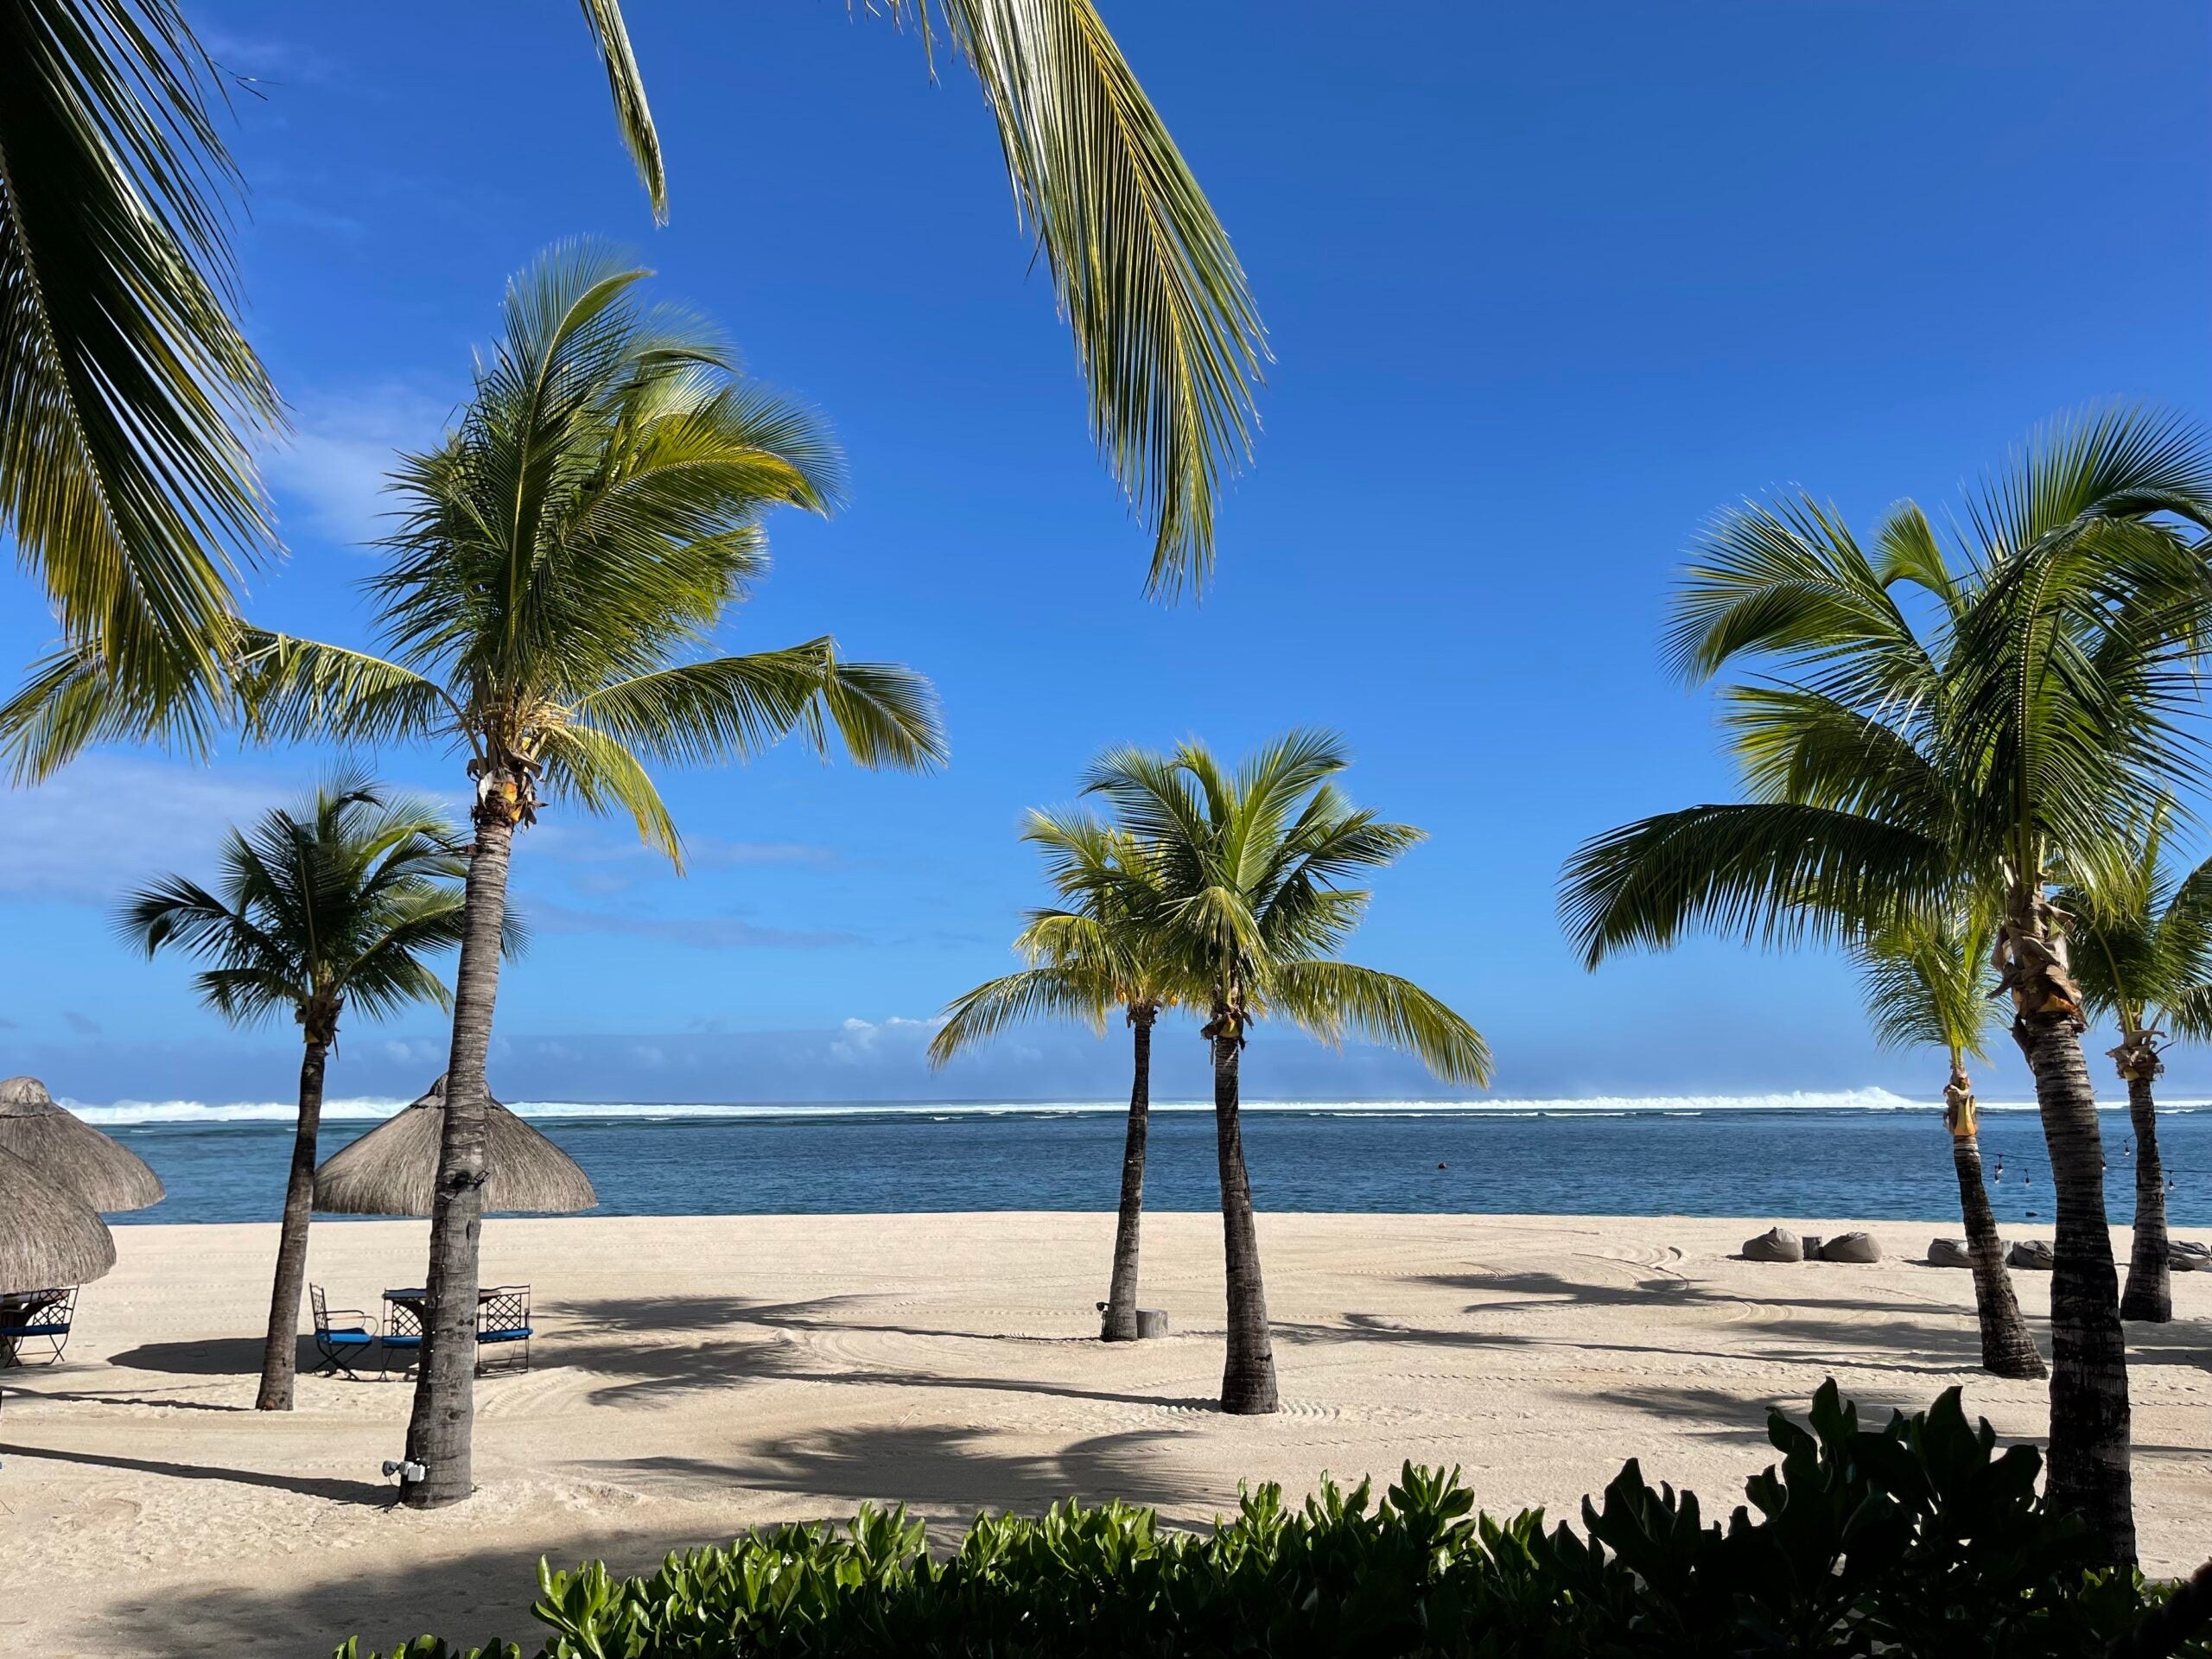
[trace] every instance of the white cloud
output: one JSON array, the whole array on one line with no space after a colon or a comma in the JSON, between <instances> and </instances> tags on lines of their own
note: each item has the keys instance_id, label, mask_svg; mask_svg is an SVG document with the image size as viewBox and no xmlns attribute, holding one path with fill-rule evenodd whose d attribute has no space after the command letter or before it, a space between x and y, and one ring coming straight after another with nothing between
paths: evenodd
<instances>
[{"instance_id":1,"label":"white cloud","mask_svg":"<svg viewBox=\"0 0 2212 1659\"><path fill-rule=\"evenodd\" d=\"M945 1022L945 1016L940 1015L916 1019L893 1015L877 1022L849 1016L838 1029L840 1033L827 1046L830 1058L842 1065L861 1065L888 1058L912 1064L919 1060L929 1040Z\"/></svg>"},{"instance_id":2,"label":"white cloud","mask_svg":"<svg viewBox=\"0 0 2212 1659\"><path fill-rule=\"evenodd\" d=\"M360 547L389 531L393 505L384 486L397 451L425 449L438 442L455 404L411 386L391 382L346 393L321 392L304 398L294 408L294 434L264 456L264 467L281 506L290 504L302 524L324 537Z\"/></svg>"},{"instance_id":3,"label":"white cloud","mask_svg":"<svg viewBox=\"0 0 2212 1659\"><path fill-rule=\"evenodd\" d=\"M158 873L205 869L226 828L300 796L302 784L227 764L220 773L190 766L120 756L94 755L78 761L41 785L12 792L0 815L0 894L107 907L124 890Z\"/></svg>"}]
</instances>

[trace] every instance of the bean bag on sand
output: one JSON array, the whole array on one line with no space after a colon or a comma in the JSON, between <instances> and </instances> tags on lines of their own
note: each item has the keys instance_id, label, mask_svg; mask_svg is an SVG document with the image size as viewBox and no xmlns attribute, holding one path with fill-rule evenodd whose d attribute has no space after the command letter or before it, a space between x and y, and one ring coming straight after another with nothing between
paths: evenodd
<instances>
[{"instance_id":1,"label":"bean bag on sand","mask_svg":"<svg viewBox=\"0 0 2212 1659\"><path fill-rule=\"evenodd\" d=\"M1823 1242L1820 1250L1820 1258L1822 1262L1865 1264L1878 1262L1884 1258L1880 1244L1867 1232L1852 1230Z\"/></svg>"},{"instance_id":2,"label":"bean bag on sand","mask_svg":"<svg viewBox=\"0 0 2212 1659\"><path fill-rule=\"evenodd\" d=\"M2007 1253L2006 1262L2013 1268L2029 1271L2052 1271L2055 1266L2055 1251L2050 1241L2031 1239L2016 1242Z\"/></svg>"},{"instance_id":3,"label":"bean bag on sand","mask_svg":"<svg viewBox=\"0 0 2212 1659\"><path fill-rule=\"evenodd\" d=\"M1777 1226L1745 1243L1741 1252L1747 1260L1766 1262L1798 1262L1804 1259L1802 1242L1796 1233Z\"/></svg>"},{"instance_id":4,"label":"bean bag on sand","mask_svg":"<svg viewBox=\"0 0 2212 1659\"><path fill-rule=\"evenodd\" d=\"M1974 1263L1967 1241L1959 1238L1938 1237L1931 1240L1926 1257L1929 1265L1943 1268L1970 1268Z\"/></svg>"}]
</instances>

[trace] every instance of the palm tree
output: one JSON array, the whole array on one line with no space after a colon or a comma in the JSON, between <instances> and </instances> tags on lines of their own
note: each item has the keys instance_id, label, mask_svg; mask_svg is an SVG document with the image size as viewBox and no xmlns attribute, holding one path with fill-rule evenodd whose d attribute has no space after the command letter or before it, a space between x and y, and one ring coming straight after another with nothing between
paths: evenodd
<instances>
[{"instance_id":1,"label":"palm tree","mask_svg":"<svg viewBox=\"0 0 2212 1659\"><path fill-rule=\"evenodd\" d=\"M2063 890L2056 900L2077 942L2073 958L2074 975L2091 1013L2119 1024L2122 1041L2108 1053L2127 1090L2135 1149L2136 1209L2130 1262L2120 1308L2122 1319L2163 1323L2171 1319L2171 1274L2165 1213L2165 1179L2158 1146L2154 1080L2164 1071L2161 1040L2174 1036L2202 1039L2212 1034L2212 860L2176 882L2164 873L2160 852L2168 814L2152 818L2135 857L2115 868L2101 892Z\"/></svg>"},{"instance_id":2,"label":"palm tree","mask_svg":"<svg viewBox=\"0 0 2212 1659\"><path fill-rule=\"evenodd\" d=\"M1109 1290L1101 1335L1108 1341L1135 1340L1143 1181L1148 1132L1152 1031L1161 1012L1183 1000L1172 956L1155 937L1158 903L1142 849L1124 834L1086 816L1031 812L1022 837L1046 849L1049 880L1065 908L1033 911L1014 944L1030 965L974 988L950 1003L929 1052L936 1067L1014 1025L1038 1019L1080 1019L1103 1033L1109 1012L1118 1006L1133 1036L1133 1077Z\"/></svg>"},{"instance_id":3,"label":"palm tree","mask_svg":"<svg viewBox=\"0 0 2212 1659\"><path fill-rule=\"evenodd\" d=\"M0 10L0 536L14 539L61 622L60 657L105 679L111 720L129 710L137 733L204 752L226 711L240 639L232 582L273 544L252 448L280 419L277 395L239 327L226 206L241 182L214 119L222 77L175 0L22 0ZM1091 427L1114 474L1155 532L1150 585L1160 591L1205 578L1212 559L1215 498L1251 436L1251 391L1267 355L1263 331L1229 238L1090 2L1086 0L889 0L888 10L931 44L939 32L980 78L1023 219L1033 225L1090 386ZM581 0L608 80L620 131L661 219L667 200L658 141L618 0Z\"/></svg>"},{"instance_id":4,"label":"palm tree","mask_svg":"<svg viewBox=\"0 0 2212 1659\"><path fill-rule=\"evenodd\" d=\"M1949 1069L1944 1092L1945 1116L1974 1274L1983 1367L1999 1376L2042 1378L2047 1370L2018 1306L1983 1176L1978 1138L1977 1105L1966 1061L1986 1058L1985 1040L1997 1017L1983 982L1994 943L1995 924L1986 907L1969 905L1899 923L1857 945L1869 1016L1878 1040L1889 1046L1936 1046L1947 1052Z\"/></svg>"},{"instance_id":5,"label":"palm tree","mask_svg":"<svg viewBox=\"0 0 2212 1659\"><path fill-rule=\"evenodd\" d=\"M2094 888L2121 862L2129 835L2181 780L2183 752L2174 723L2196 704L2191 668L2205 632L2209 588L2192 532L2212 524L2212 460L2193 429L2141 412L2113 410L2041 433L1967 511L1969 572L1955 576L1931 525L1916 505L1891 511L1871 558L1833 512L1808 498L1731 512L1713 527L1678 600L1671 643L1679 666L1700 681L1738 658L1764 659L1783 677L1726 690L1727 721L1754 799L1657 815L1585 842L1563 873L1564 918L1592 967L1622 948L1664 946L1696 925L1775 944L1814 938L1847 944L1948 902L1962 887L2001 894L1993 962L2014 1010L2013 1034L2034 1074L2057 1198L2050 1456L2050 1493L2083 1513L2098 1548L2112 1562L2133 1560L2127 1389L2094 1096L2081 1055L2084 1007L2050 889L2063 876ZM1934 645L1914 625L1929 612Z\"/></svg>"},{"instance_id":6,"label":"palm tree","mask_svg":"<svg viewBox=\"0 0 2212 1659\"><path fill-rule=\"evenodd\" d=\"M1446 1082L1486 1085L1491 1060L1482 1038L1458 1014L1408 980L1340 961L1336 953L1365 913L1371 893L1339 885L1346 877L1388 864L1422 838L1421 830L1352 807L1332 781L1351 762L1342 741L1332 734L1297 730L1261 749L1231 773L1194 740L1164 755L1127 747L1106 752L1090 769L1084 787L1112 803L1121 829L1141 846L1148 886L1156 891L1161 935L1173 947L1175 980L1208 1015L1201 1033L1211 1046L1224 1229L1229 1327L1221 1408L1230 1414L1271 1414L1279 1403L1250 1191L1241 1139L1239 1062L1251 1028L1274 1014L1333 1045L1350 1033L1412 1052Z\"/></svg>"},{"instance_id":7,"label":"palm tree","mask_svg":"<svg viewBox=\"0 0 2212 1659\"><path fill-rule=\"evenodd\" d=\"M375 785L346 776L320 789L298 811L270 810L249 834L232 829L220 852L221 877L213 890L181 875L166 875L129 896L118 918L120 933L150 957L170 947L211 965L194 977L200 999L232 1024L252 1025L290 1013L303 1040L296 1130L256 1408L286 1411L293 1408L300 1297L304 1274L326 1064L346 1010L379 1018L418 1001L449 1007L448 993L423 959L461 942L463 872L454 827L444 815L417 803L389 801Z\"/></svg>"},{"instance_id":8,"label":"palm tree","mask_svg":"<svg viewBox=\"0 0 2212 1659\"><path fill-rule=\"evenodd\" d=\"M405 1494L416 1507L454 1503L470 1493L477 1225L485 1169L485 1083L512 844L548 800L632 817L643 837L681 865L678 833L645 767L651 760L700 764L745 758L792 734L826 752L832 732L863 766L931 766L945 753L932 691L904 667L843 662L829 638L747 656L698 657L722 615L766 566L761 518L778 505L823 510L836 487L836 452L810 416L734 376L711 328L688 314L641 305L632 291L643 273L580 244L550 251L509 287L502 335L453 432L437 450L402 458L394 482L404 508L388 567L369 582L389 658L283 635L251 633L241 693L253 733L272 741L329 737L365 744L432 740L464 752L474 795L438 1185L432 1219L425 1340L407 1452L429 1474Z\"/></svg>"}]
</instances>

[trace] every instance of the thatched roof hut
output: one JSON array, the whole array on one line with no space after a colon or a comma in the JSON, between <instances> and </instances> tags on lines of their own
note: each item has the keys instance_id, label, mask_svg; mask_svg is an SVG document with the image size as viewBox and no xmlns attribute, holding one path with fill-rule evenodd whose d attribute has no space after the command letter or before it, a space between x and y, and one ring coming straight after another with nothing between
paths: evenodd
<instances>
[{"instance_id":1,"label":"thatched roof hut","mask_svg":"<svg viewBox=\"0 0 2212 1659\"><path fill-rule=\"evenodd\" d=\"M0 1080L0 1150L11 1154L50 1184L73 1195L99 1212L117 1212L142 1209L161 1201L164 1186L150 1167L132 1151L57 1104L41 1082L27 1075Z\"/></svg>"},{"instance_id":2,"label":"thatched roof hut","mask_svg":"<svg viewBox=\"0 0 2212 1659\"><path fill-rule=\"evenodd\" d=\"M41 1173L11 1154L0 1151L0 1292L35 1290L81 1284L103 1276L115 1263L113 1236L99 1215L70 1192L54 1185Z\"/></svg>"},{"instance_id":3,"label":"thatched roof hut","mask_svg":"<svg viewBox=\"0 0 2212 1659\"><path fill-rule=\"evenodd\" d=\"M442 1074L422 1097L326 1160L315 1173L315 1209L327 1212L414 1216L430 1215L444 1120L445 1078ZM564 1213L593 1208L599 1199L583 1170L555 1144L494 1100L489 1103L484 1211Z\"/></svg>"}]
</instances>

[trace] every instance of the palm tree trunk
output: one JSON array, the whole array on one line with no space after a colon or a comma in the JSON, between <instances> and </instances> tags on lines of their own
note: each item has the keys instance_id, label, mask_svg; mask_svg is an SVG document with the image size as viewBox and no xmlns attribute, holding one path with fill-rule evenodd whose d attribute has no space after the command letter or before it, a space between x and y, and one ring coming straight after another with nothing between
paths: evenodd
<instances>
[{"instance_id":1,"label":"palm tree trunk","mask_svg":"<svg viewBox=\"0 0 2212 1659\"><path fill-rule=\"evenodd\" d=\"M2047 1370L2020 1311L2002 1252L2002 1245L1985 1184L1979 1146L1975 1103L1963 1066L1955 1058L1951 1081L1946 1090L1946 1114L1974 1281L1983 1367L1996 1376L2026 1379L2044 1377Z\"/></svg>"},{"instance_id":2,"label":"palm tree trunk","mask_svg":"<svg viewBox=\"0 0 2212 1659\"><path fill-rule=\"evenodd\" d=\"M2056 1210L2051 1294L2052 1368L2046 1493L2054 1504L2078 1510L2085 1521L2093 1561L2131 1567L2136 1559L2130 1461L2132 1419L2116 1274L2104 1197L2104 1165L2094 1098L2079 1039L2086 1023L2080 990L2071 978L2065 935L2025 857L2009 897L1997 956L2017 1012L2012 1033L2033 1075L2051 1170Z\"/></svg>"},{"instance_id":3,"label":"palm tree trunk","mask_svg":"<svg viewBox=\"0 0 2212 1659\"><path fill-rule=\"evenodd\" d=\"M502 927L514 823L497 804L497 791L486 791L476 813L477 836L465 885L465 930L455 979L454 1025L446 1081L444 1117L425 1287L424 1338L407 1440L407 1459L424 1466L425 1478L405 1487L404 1500L410 1507L436 1508L463 1500L473 1491L473 1408L482 1186L486 1175L487 1090L485 1075L499 970Z\"/></svg>"},{"instance_id":4,"label":"palm tree trunk","mask_svg":"<svg viewBox=\"0 0 2212 1659\"><path fill-rule=\"evenodd\" d=\"M1211 1036L1217 1150L1224 1223L1227 1300L1227 1351L1221 1402L1224 1412L1237 1414L1271 1414L1280 1407L1253 1208L1241 1140L1239 1075L1242 1036L1233 1026Z\"/></svg>"},{"instance_id":5,"label":"palm tree trunk","mask_svg":"<svg viewBox=\"0 0 2212 1659\"><path fill-rule=\"evenodd\" d=\"M2114 1263L2104 1200L2102 1152L2094 1096L2075 1027L2070 1020L2023 1019L2016 1023L2016 1034L2033 1074L2050 1160L2056 1205L2051 1321L2053 1345L2047 1491L2054 1502L2083 1515L2098 1561L2132 1565L2136 1559L2130 1463L2132 1418Z\"/></svg>"},{"instance_id":6,"label":"palm tree trunk","mask_svg":"<svg viewBox=\"0 0 2212 1659\"><path fill-rule=\"evenodd\" d=\"M1137 1338L1136 1306L1139 1276L1139 1248L1143 1180L1148 1130L1149 1071L1153 1027L1156 1016L1147 1008L1132 1008L1128 1020L1133 1030L1134 1069L1109 1300L1102 1334L1107 1341L1130 1341Z\"/></svg>"},{"instance_id":7,"label":"palm tree trunk","mask_svg":"<svg viewBox=\"0 0 2212 1659\"><path fill-rule=\"evenodd\" d=\"M2136 1146L2136 1205L2131 1259L2120 1311L2121 1319L2162 1323L2171 1320L2170 1247L2166 1224L2164 1178L2158 1146L2153 1089L2157 1071L2163 1069L2153 1054L2147 1065L2122 1062L2122 1075L2127 1081L2131 1118Z\"/></svg>"},{"instance_id":8,"label":"palm tree trunk","mask_svg":"<svg viewBox=\"0 0 2212 1659\"><path fill-rule=\"evenodd\" d=\"M296 1135L283 1211L256 1409L287 1412L293 1409L299 1338L298 1325L314 1195L314 1179L328 1040L312 1030L307 1039L299 1081Z\"/></svg>"}]
</instances>

